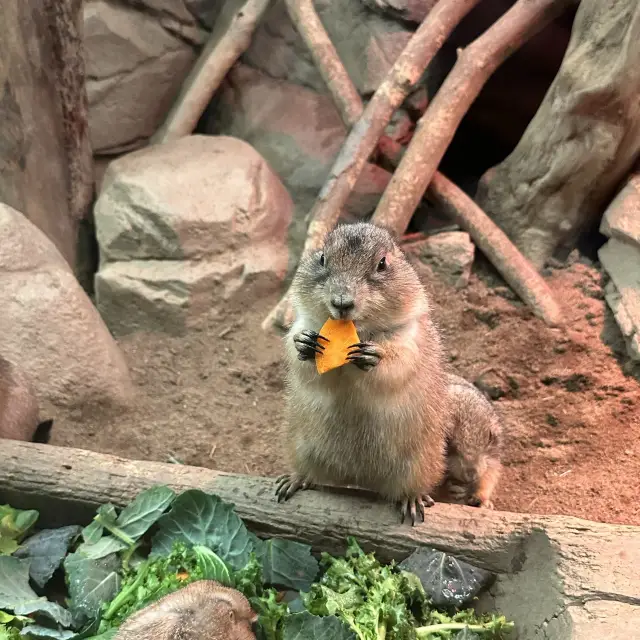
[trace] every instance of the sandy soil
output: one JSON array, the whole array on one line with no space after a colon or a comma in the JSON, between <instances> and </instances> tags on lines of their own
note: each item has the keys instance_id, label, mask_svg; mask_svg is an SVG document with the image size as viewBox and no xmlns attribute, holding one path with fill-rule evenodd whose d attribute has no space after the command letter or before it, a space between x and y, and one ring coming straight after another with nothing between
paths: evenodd
<instances>
[{"instance_id":1,"label":"sandy soil","mask_svg":"<svg viewBox=\"0 0 640 640\"><path fill-rule=\"evenodd\" d=\"M509 511L572 515L599 521L640 525L638 490L640 474L640 386L635 378L626 376L613 348L604 342L603 336L617 334L603 298L599 271L579 262L550 274L549 282L567 308L568 331L550 329L530 314L479 258L468 289L460 292L433 281L432 286L438 316L454 370L472 381L480 376L503 395L495 402L507 425L504 475L495 499L496 508ZM178 462L243 473L273 475L285 471L281 339L261 332L260 323L277 299L262 300L242 316L223 312L213 313L208 328L182 339L140 334L120 341L140 394L135 409L117 419L75 412L57 416L53 443L137 458Z\"/></svg>"}]
</instances>

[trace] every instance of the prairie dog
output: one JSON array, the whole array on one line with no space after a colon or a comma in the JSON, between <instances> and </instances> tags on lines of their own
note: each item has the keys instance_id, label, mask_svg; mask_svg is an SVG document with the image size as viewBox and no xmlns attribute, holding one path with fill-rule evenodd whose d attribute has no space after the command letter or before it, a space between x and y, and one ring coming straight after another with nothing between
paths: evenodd
<instances>
[{"instance_id":1,"label":"prairie dog","mask_svg":"<svg viewBox=\"0 0 640 640\"><path fill-rule=\"evenodd\" d=\"M121 626L114 640L256 640L251 626L258 619L245 596L238 591L223 586L217 582L208 580L195 581L183 588L162 598L130 616Z\"/></svg>"},{"instance_id":2,"label":"prairie dog","mask_svg":"<svg viewBox=\"0 0 640 640\"><path fill-rule=\"evenodd\" d=\"M30 379L17 367L0 355L0 438L28 441L48 442L52 421L39 423L39 411L38 402Z\"/></svg>"},{"instance_id":3,"label":"prairie dog","mask_svg":"<svg viewBox=\"0 0 640 640\"><path fill-rule=\"evenodd\" d=\"M502 427L501 420L491 403L474 385L459 376L451 374L448 378L451 402L451 420L448 438L447 471L445 486L451 497L468 505L489 508L493 508L491 497L500 476L502 466L500 460L502 441Z\"/></svg>"},{"instance_id":4,"label":"prairie dog","mask_svg":"<svg viewBox=\"0 0 640 640\"><path fill-rule=\"evenodd\" d=\"M449 408L446 377L443 370L443 353L439 333L432 319L430 302L416 273L388 231L368 223L341 224L327 236L323 249L303 256L291 287L295 320L285 340L287 371L286 381L290 452L295 473L277 479L277 500L286 500L299 490L318 484L354 485L377 492L382 497L400 503L403 522L409 513L414 526L417 516L424 521L425 508L435 504L430 494L445 474L445 442ZM315 353L324 348L318 332L328 318L353 320L361 342L350 349L350 363L321 375L316 372Z\"/></svg>"}]
</instances>

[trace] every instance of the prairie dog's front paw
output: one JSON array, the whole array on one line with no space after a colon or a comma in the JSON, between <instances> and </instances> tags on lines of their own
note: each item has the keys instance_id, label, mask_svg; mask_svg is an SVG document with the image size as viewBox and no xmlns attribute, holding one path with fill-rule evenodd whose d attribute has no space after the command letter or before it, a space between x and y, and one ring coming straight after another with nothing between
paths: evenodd
<instances>
[{"instance_id":1,"label":"prairie dog's front paw","mask_svg":"<svg viewBox=\"0 0 640 640\"><path fill-rule=\"evenodd\" d=\"M357 343L349 347L348 350L347 360L355 365L363 371L367 371L378 365L382 356L379 347L373 343L367 342L362 343Z\"/></svg>"},{"instance_id":2,"label":"prairie dog's front paw","mask_svg":"<svg viewBox=\"0 0 640 640\"><path fill-rule=\"evenodd\" d=\"M314 359L316 354L324 352L324 347L320 342L320 340L327 342L329 340L314 331L308 330L303 330L293 336L294 345L298 353L298 358L303 361Z\"/></svg>"}]
</instances>

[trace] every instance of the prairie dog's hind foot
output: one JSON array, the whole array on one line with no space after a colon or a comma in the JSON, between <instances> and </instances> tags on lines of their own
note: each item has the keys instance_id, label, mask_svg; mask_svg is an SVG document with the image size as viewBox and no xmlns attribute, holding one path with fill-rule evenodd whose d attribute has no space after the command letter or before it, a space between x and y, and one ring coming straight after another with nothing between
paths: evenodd
<instances>
[{"instance_id":1,"label":"prairie dog's hind foot","mask_svg":"<svg viewBox=\"0 0 640 640\"><path fill-rule=\"evenodd\" d=\"M329 342L329 340L315 331L308 330L304 330L294 335L293 339L294 345L298 353L298 358L303 361L314 359L316 354L324 352L324 345L320 343L320 340L327 342Z\"/></svg>"},{"instance_id":2,"label":"prairie dog's hind foot","mask_svg":"<svg viewBox=\"0 0 640 640\"><path fill-rule=\"evenodd\" d=\"M412 526L415 527L418 515L423 523L425 519L425 509L434 506L435 502L431 496L427 494L411 497L400 502L401 520L401 524L403 524L408 514L411 519Z\"/></svg>"},{"instance_id":3,"label":"prairie dog's hind foot","mask_svg":"<svg viewBox=\"0 0 640 640\"><path fill-rule=\"evenodd\" d=\"M280 502L286 501L299 491L303 491L313 488L313 484L307 480L296 474L286 474L279 476L276 480L276 493L277 501Z\"/></svg>"},{"instance_id":4,"label":"prairie dog's hind foot","mask_svg":"<svg viewBox=\"0 0 640 640\"><path fill-rule=\"evenodd\" d=\"M469 506L487 509L492 510L495 508L492 501L489 499L483 500L480 496L474 495L468 499L467 504Z\"/></svg>"}]
</instances>

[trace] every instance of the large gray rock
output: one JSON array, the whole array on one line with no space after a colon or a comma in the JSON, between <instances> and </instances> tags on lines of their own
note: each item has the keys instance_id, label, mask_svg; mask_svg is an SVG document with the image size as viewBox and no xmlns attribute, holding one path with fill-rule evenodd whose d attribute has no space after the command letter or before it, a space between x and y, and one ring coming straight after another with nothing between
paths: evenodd
<instances>
[{"instance_id":1,"label":"large gray rock","mask_svg":"<svg viewBox=\"0 0 640 640\"><path fill-rule=\"evenodd\" d=\"M291 198L276 175L262 157L249 144L234 138L196 135L134 152L113 161L105 173L101 193L95 207L95 221L101 256L100 269L96 277L97 304L110 329L118 335L140 330L155 330L179 334L206 321L207 313L218 304L250 304L255 297L269 293L280 286L288 267L287 235L293 209Z\"/></svg>"},{"instance_id":2,"label":"large gray rock","mask_svg":"<svg viewBox=\"0 0 640 640\"><path fill-rule=\"evenodd\" d=\"M477 201L534 264L540 268L555 252L566 252L574 246L579 234L597 220L607 199L632 166L640 151L640 4L635 0L604 2L600 0L582 0L576 15L570 42L561 67L542 104L513 153L504 161L485 175L478 190Z\"/></svg>"},{"instance_id":3,"label":"large gray rock","mask_svg":"<svg viewBox=\"0 0 640 640\"><path fill-rule=\"evenodd\" d=\"M599 251L599 257L603 267L611 279L605 289L605 296L608 304L612 310L626 343L629 356L636 361L640 361L640 247L615 239L610 239Z\"/></svg>"},{"instance_id":4,"label":"large gray rock","mask_svg":"<svg viewBox=\"0 0 640 640\"><path fill-rule=\"evenodd\" d=\"M39 399L47 399L57 404L73 406L96 402L124 406L131 400L132 386L127 367L121 353L95 308L78 283L66 262L53 243L20 213L9 206L0 204L0 342L0 353L9 360L17 362L33 382Z\"/></svg>"},{"instance_id":5,"label":"large gray rock","mask_svg":"<svg viewBox=\"0 0 640 640\"><path fill-rule=\"evenodd\" d=\"M165 27L159 18L151 13L105 0L89 0L84 7L84 37L88 82L90 136L94 153L113 154L142 146L156 130L168 112L196 58L194 47Z\"/></svg>"},{"instance_id":6,"label":"large gray rock","mask_svg":"<svg viewBox=\"0 0 640 640\"><path fill-rule=\"evenodd\" d=\"M412 30L388 18L375 14L355 0L315 0L314 6L350 77L361 94L368 95L375 91L411 37ZM242 57L242 61L274 78L311 88L322 93L327 93L326 86L312 60L307 47L289 18L284 0L276 0L257 29L250 47Z\"/></svg>"},{"instance_id":7,"label":"large gray rock","mask_svg":"<svg viewBox=\"0 0 640 640\"><path fill-rule=\"evenodd\" d=\"M249 142L267 161L288 188L296 206L298 226L296 240L304 239L305 228L304 217L311 209L328 175L332 165L346 137L346 130L330 97L290 83L273 80L264 74L244 65L237 65L228 75L219 93L216 109L207 120L206 128L209 133L231 135ZM373 164L368 164L362 173L345 207L344 218L349 221L372 213L390 178L390 174Z\"/></svg>"}]
</instances>

